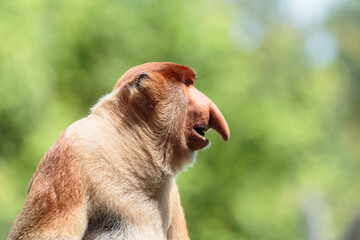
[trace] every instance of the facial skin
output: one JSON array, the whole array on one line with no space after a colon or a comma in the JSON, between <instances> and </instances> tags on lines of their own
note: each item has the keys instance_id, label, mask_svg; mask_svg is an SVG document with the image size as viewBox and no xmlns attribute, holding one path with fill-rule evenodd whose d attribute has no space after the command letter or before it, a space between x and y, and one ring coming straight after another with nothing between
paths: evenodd
<instances>
[{"instance_id":1,"label":"facial skin","mask_svg":"<svg viewBox=\"0 0 360 240\"><path fill-rule=\"evenodd\" d=\"M90 115L72 124L64 131L59 139L43 157L29 185L28 194L20 213L11 230L9 239L157 239L189 239L184 216L175 179L177 174L193 160L194 152L208 146L209 140L204 137L204 132L210 127L215 129L226 142L229 137L229 128L222 114L212 101L194 87L196 76L191 68L178 64L153 62L137 66L128 71L119 79L111 93L105 96L93 107Z\"/></svg>"}]
</instances>

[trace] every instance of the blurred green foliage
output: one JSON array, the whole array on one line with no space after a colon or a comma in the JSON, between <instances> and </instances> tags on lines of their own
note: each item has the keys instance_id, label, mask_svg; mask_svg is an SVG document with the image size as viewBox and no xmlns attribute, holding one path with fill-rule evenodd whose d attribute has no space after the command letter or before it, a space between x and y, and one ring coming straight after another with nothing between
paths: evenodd
<instances>
[{"instance_id":1,"label":"blurred green foliage","mask_svg":"<svg viewBox=\"0 0 360 240\"><path fill-rule=\"evenodd\" d=\"M327 16L322 22L299 25L289 19L288 9L281 9L283 1L235 0L132 1L128 0L108 1L92 1L68 0L58 1L30 0L16 1L0 1L0 183L0 239L5 238L24 200L28 183L41 157L66 127L74 121L87 115L89 108L103 95L110 91L118 78L130 67L150 61L172 61L190 66L196 70L199 76L196 86L217 104L227 119L231 130L231 139L225 144L215 132L208 133L213 145L207 150L199 152L195 166L179 176L178 181L191 239L304 239L308 237L306 226L306 205L315 196L321 196L326 207L329 239L342 236L360 207L360 159L360 2L355 0L342 1L326 12ZM320 36L331 36L329 50ZM334 54L331 59L324 59L331 50Z\"/></svg>"}]
</instances>

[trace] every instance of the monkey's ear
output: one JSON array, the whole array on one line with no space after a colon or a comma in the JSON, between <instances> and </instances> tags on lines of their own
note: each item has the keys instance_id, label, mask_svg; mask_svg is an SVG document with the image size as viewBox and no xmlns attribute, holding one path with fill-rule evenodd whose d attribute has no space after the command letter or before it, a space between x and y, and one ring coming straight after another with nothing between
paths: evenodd
<instances>
[{"instance_id":1,"label":"monkey's ear","mask_svg":"<svg viewBox=\"0 0 360 240\"><path fill-rule=\"evenodd\" d=\"M136 88L140 88L142 85L142 81L145 79L149 78L148 75L148 73L146 72L144 72L138 75L138 76L135 84Z\"/></svg>"}]
</instances>

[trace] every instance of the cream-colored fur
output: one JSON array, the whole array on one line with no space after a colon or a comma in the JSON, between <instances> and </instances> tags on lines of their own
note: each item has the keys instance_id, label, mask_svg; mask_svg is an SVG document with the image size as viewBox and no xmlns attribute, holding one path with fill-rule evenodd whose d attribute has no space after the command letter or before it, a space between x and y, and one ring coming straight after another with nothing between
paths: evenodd
<instances>
[{"instance_id":1,"label":"cream-colored fur","mask_svg":"<svg viewBox=\"0 0 360 240\"><path fill-rule=\"evenodd\" d=\"M189 239L184 216L175 179L178 173L194 161L195 151L208 145L208 140L202 136L201 128L210 124L227 140L229 133L227 124L218 109L209 99L194 88L195 74L189 67L171 63L149 63L132 68L118 81L112 93L105 96L92 108L88 116L70 125L56 142L43 157L30 183L27 197L9 235L9 239L73 239L96 240L105 239L160 240Z\"/></svg>"}]
</instances>

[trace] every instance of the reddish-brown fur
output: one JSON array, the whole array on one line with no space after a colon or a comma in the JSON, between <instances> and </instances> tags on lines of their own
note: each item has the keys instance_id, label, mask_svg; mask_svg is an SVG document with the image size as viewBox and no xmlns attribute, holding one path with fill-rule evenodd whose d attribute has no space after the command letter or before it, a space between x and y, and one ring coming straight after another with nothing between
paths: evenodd
<instances>
[{"instance_id":1,"label":"reddish-brown fur","mask_svg":"<svg viewBox=\"0 0 360 240\"><path fill-rule=\"evenodd\" d=\"M193 161L194 152L208 145L208 141L202 133L212 126L226 141L229 137L229 130L225 120L214 103L194 87L196 76L192 69L185 66L172 63L147 63L133 68L124 74L116 84L112 92L100 100L93 108L89 116L74 123L65 130L59 139L43 157L30 183L27 197L19 215L10 232L9 239L170 239L189 239L184 214L181 207L179 195L175 180L176 174Z\"/></svg>"},{"instance_id":2,"label":"reddish-brown fur","mask_svg":"<svg viewBox=\"0 0 360 240\"><path fill-rule=\"evenodd\" d=\"M17 230L12 237L14 239L39 239L39 233L45 233L49 231L56 231L59 225L63 225L61 232L66 232L70 236L76 234L80 227L76 224L76 210L80 208L85 200L84 187L85 183L73 150L63 135L50 149L44 156L38 167L39 171L35 173L30 183L28 191L28 195L20 214L13 227ZM70 225L69 219L72 220ZM75 212L75 216L71 213ZM25 222L28 224L23 224Z\"/></svg>"}]
</instances>

